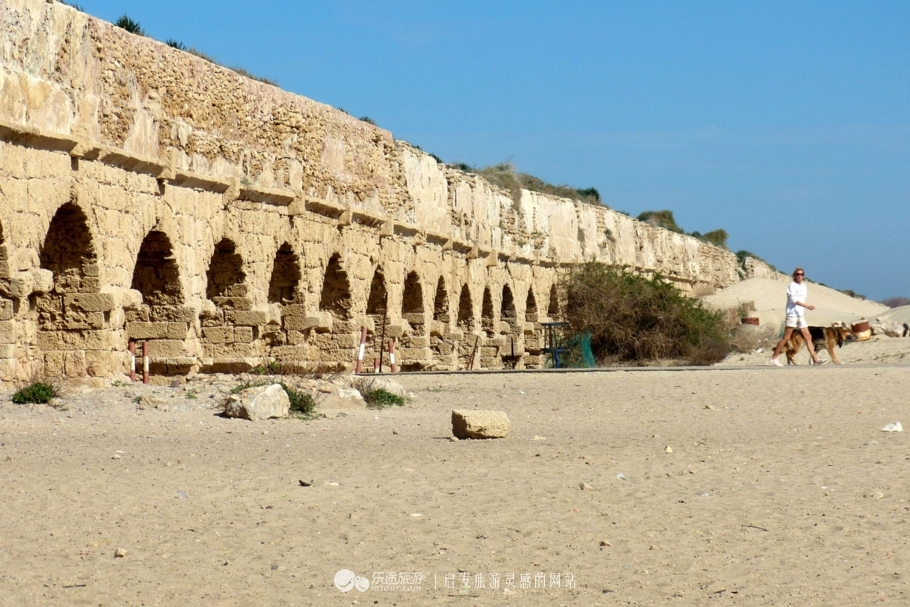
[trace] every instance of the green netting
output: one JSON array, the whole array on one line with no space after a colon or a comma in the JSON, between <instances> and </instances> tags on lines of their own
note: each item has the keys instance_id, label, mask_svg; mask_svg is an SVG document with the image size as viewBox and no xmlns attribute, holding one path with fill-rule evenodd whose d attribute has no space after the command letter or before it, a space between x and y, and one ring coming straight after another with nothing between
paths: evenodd
<instances>
[{"instance_id":1,"label":"green netting","mask_svg":"<svg viewBox=\"0 0 910 607\"><path fill-rule=\"evenodd\" d=\"M576 334L567 340L567 346L570 350L566 354L564 365L566 368L592 368L596 366L591 346L591 332L583 332L585 333Z\"/></svg>"},{"instance_id":2,"label":"green netting","mask_svg":"<svg viewBox=\"0 0 910 607\"><path fill-rule=\"evenodd\" d=\"M592 368L596 366L595 360L591 346L591 335L589 331L584 333L576 334L562 341L559 346L560 350L565 349L559 353L559 368ZM555 366L552 354L548 354L546 364L546 368L554 368Z\"/></svg>"}]
</instances>

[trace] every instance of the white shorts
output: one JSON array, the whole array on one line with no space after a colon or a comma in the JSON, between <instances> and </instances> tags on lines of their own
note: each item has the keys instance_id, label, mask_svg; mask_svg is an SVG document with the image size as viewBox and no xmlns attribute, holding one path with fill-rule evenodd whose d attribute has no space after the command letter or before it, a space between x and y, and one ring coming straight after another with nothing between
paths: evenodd
<instances>
[{"instance_id":1,"label":"white shorts","mask_svg":"<svg viewBox=\"0 0 910 607\"><path fill-rule=\"evenodd\" d=\"M787 315L786 318L786 327L800 329L808 327L808 324L804 316Z\"/></svg>"}]
</instances>

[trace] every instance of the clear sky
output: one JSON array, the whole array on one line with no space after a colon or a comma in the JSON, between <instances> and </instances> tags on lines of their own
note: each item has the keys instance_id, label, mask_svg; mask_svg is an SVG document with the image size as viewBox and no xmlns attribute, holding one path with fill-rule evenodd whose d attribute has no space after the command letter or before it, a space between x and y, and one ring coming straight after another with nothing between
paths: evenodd
<instances>
[{"instance_id":1,"label":"clear sky","mask_svg":"<svg viewBox=\"0 0 910 607\"><path fill-rule=\"evenodd\" d=\"M482 166L507 160L552 183L598 188L606 205L636 215L647 210L671 209L684 231L728 230L730 250L748 249L788 273L797 265L804 266L810 279L877 299L910 295L910 1L606 1L264 0L260 2L77 0L85 11L110 22L127 13L154 39L174 39L201 50L219 61L277 81L282 88L375 120L378 125L448 161Z\"/></svg>"}]
</instances>

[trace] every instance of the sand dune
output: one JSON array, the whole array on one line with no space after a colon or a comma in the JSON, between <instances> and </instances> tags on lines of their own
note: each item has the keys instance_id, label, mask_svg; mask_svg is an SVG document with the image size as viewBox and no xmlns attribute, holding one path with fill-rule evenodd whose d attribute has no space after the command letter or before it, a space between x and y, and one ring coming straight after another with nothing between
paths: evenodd
<instances>
[{"instance_id":1,"label":"sand dune","mask_svg":"<svg viewBox=\"0 0 910 607\"><path fill-rule=\"evenodd\" d=\"M704 302L711 307L722 310L733 309L746 304L752 305L753 310L748 316L759 317L761 325L782 326L785 317L786 291L788 282L762 278L756 278L741 282L703 298ZM851 323L864 318L871 319L888 313L891 309L884 305L872 301L855 298L828 287L810 282L808 284L808 303L815 306L817 310L805 312L809 325L826 326L834 322L844 322Z\"/></svg>"}]
</instances>

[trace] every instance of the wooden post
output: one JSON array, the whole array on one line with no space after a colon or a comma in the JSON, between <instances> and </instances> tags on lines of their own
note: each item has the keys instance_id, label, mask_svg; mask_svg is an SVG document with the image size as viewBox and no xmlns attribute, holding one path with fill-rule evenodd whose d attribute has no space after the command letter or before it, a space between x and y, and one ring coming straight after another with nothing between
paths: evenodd
<instances>
[{"instance_id":1,"label":"wooden post","mask_svg":"<svg viewBox=\"0 0 910 607\"><path fill-rule=\"evenodd\" d=\"M147 341L144 341L142 345L143 363L143 384L149 384L150 359L149 354L149 345Z\"/></svg>"},{"instance_id":2,"label":"wooden post","mask_svg":"<svg viewBox=\"0 0 910 607\"><path fill-rule=\"evenodd\" d=\"M474 346L469 361L467 370L472 370L479 342L480 336L476 336L476 337Z\"/></svg>"},{"instance_id":3,"label":"wooden post","mask_svg":"<svg viewBox=\"0 0 910 607\"><path fill-rule=\"evenodd\" d=\"M374 357L374 373L376 374L380 373L380 364L379 359L378 357Z\"/></svg>"},{"instance_id":4,"label":"wooden post","mask_svg":"<svg viewBox=\"0 0 910 607\"><path fill-rule=\"evenodd\" d=\"M362 371L362 365L365 352L365 348L367 333L367 329L364 325L362 328L361 337L358 355L356 363L355 373L360 374Z\"/></svg>"},{"instance_id":5,"label":"wooden post","mask_svg":"<svg viewBox=\"0 0 910 607\"><path fill-rule=\"evenodd\" d=\"M398 368L395 362L394 343L394 339L388 339L388 346L390 362L391 372L394 373L398 372Z\"/></svg>"},{"instance_id":6,"label":"wooden post","mask_svg":"<svg viewBox=\"0 0 910 607\"><path fill-rule=\"evenodd\" d=\"M136 344L134 339L130 339L128 343L128 349L131 355L130 370L129 376L131 381L134 382L136 381Z\"/></svg>"}]
</instances>

